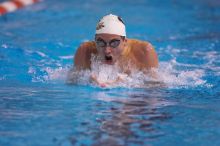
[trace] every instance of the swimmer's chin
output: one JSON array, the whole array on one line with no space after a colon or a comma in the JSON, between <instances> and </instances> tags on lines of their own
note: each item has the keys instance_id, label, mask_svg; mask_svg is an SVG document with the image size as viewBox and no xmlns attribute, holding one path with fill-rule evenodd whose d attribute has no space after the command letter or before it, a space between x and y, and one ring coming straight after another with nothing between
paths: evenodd
<instances>
[{"instance_id":1,"label":"swimmer's chin","mask_svg":"<svg viewBox=\"0 0 220 146\"><path fill-rule=\"evenodd\" d=\"M104 63L102 64L113 65L114 65L116 61L112 60L108 60L104 59L102 62Z\"/></svg>"},{"instance_id":2,"label":"swimmer's chin","mask_svg":"<svg viewBox=\"0 0 220 146\"><path fill-rule=\"evenodd\" d=\"M110 61L106 60L105 59L104 64L113 65L116 63L114 61Z\"/></svg>"}]
</instances>

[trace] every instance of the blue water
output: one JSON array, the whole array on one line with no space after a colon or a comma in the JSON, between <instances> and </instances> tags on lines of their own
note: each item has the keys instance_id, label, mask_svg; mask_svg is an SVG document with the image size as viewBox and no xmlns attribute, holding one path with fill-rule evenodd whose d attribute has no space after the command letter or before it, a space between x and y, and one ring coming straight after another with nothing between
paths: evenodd
<instances>
[{"instance_id":1,"label":"blue water","mask_svg":"<svg viewBox=\"0 0 220 146\"><path fill-rule=\"evenodd\" d=\"M45 0L39 3L0 17L0 146L39 146L104 145L115 146L119 145L134 146L150 145L155 146L167 145L171 146L182 145L216 146L220 145L220 105L220 26L220 2L216 0L196 0L186 1L168 0L164 1L154 0L118 1L102 0L84 0L80 1L58 0ZM150 41L154 46L158 54L160 62L159 73L165 86L149 86L142 88L121 87L104 89L88 84L71 85L66 83L66 74L72 68L74 54L77 48L82 42L93 39L97 21L104 15L109 13L120 15L126 23L128 37Z\"/></svg>"}]
</instances>

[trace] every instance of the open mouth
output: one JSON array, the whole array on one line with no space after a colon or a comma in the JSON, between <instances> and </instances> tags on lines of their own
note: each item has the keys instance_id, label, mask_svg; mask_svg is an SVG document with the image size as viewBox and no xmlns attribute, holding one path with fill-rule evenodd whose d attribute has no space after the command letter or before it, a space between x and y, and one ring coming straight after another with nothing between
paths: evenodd
<instances>
[{"instance_id":1,"label":"open mouth","mask_svg":"<svg viewBox=\"0 0 220 146\"><path fill-rule=\"evenodd\" d=\"M112 61L112 56L105 56L106 61Z\"/></svg>"},{"instance_id":2,"label":"open mouth","mask_svg":"<svg viewBox=\"0 0 220 146\"><path fill-rule=\"evenodd\" d=\"M112 56L105 56L105 60L107 64L112 64L113 60Z\"/></svg>"}]
</instances>

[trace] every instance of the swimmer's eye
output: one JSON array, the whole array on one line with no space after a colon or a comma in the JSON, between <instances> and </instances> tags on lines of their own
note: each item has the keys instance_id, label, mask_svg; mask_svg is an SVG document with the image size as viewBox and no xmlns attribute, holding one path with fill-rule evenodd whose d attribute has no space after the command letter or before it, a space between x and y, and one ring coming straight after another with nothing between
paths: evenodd
<instances>
[{"instance_id":1,"label":"swimmer's eye","mask_svg":"<svg viewBox=\"0 0 220 146\"><path fill-rule=\"evenodd\" d=\"M110 47L115 48L119 46L120 42L120 40L114 39L110 41L109 44Z\"/></svg>"},{"instance_id":2,"label":"swimmer's eye","mask_svg":"<svg viewBox=\"0 0 220 146\"><path fill-rule=\"evenodd\" d=\"M103 40L101 39L97 39L96 42L97 46L102 47L106 47L107 43Z\"/></svg>"}]
</instances>

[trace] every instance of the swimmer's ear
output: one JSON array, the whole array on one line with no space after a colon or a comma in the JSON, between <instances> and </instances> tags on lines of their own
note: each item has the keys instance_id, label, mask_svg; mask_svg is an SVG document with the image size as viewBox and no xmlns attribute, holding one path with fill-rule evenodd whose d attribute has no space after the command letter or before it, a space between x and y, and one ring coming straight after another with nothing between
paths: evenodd
<instances>
[{"instance_id":1,"label":"swimmer's ear","mask_svg":"<svg viewBox=\"0 0 220 146\"><path fill-rule=\"evenodd\" d=\"M127 45L127 38L124 38L123 42L124 40L124 47L128 46Z\"/></svg>"}]
</instances>

